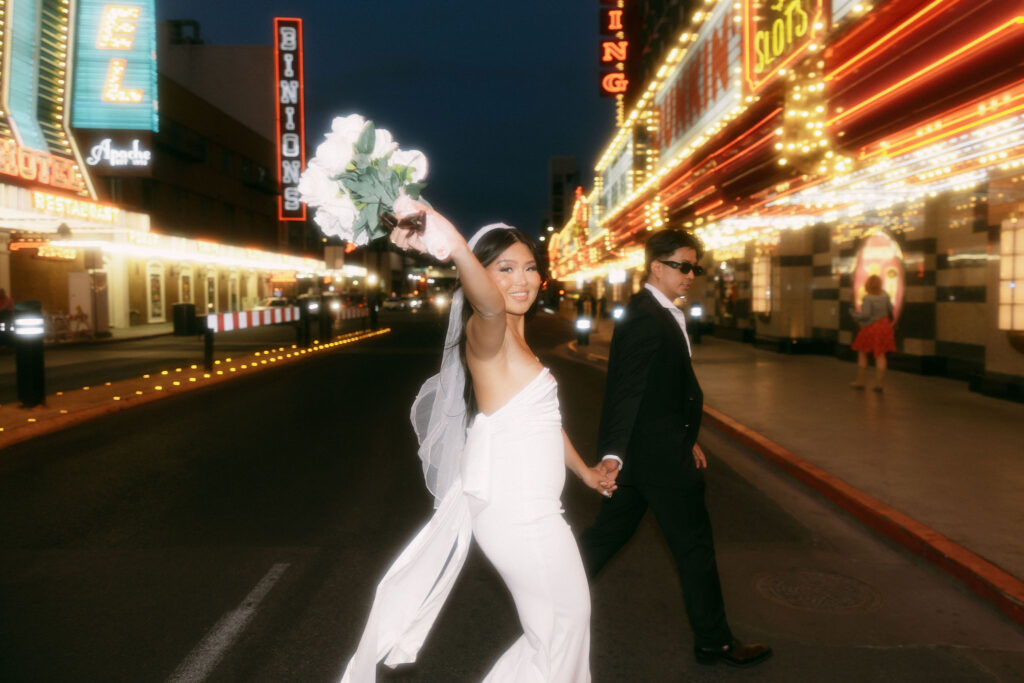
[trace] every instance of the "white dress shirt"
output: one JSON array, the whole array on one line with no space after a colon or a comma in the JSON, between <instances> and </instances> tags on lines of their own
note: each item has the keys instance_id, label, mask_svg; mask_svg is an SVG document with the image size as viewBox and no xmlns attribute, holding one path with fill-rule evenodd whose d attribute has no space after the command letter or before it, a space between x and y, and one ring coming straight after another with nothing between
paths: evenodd
<instances>
[{"instance_id":1,"label":"white dress shirt","mask_svg":"<svg viewBox=\"0 0 1024 683\"><path fill-rule=\"evenodd\" d=\"M645 283L645 288L652 294L659 304L669 310L681 328L684 338L686 342L689 355L692 357L692 349L687 331L687 324L684 312L671 301L659 290L649 283Z\"/></svg>"},{"instance_id":2,"label":"white dress shirt","mask_svg":"<svg viewBox=\"0 0 1024 683\"><path fill-rule=\"evenodd\" d=\"M681 328L687 347L689 355L692 357L692 347L688 336L686 319L684 312L680 309L659 290L649 283L645 283L645 287L653 296L660 305L668 309ZM603 456L602 460L613 459L617 461L620 469L623 467L623 462L620 456L613 454L607 454Z\"/></svg>"}]
</instances>

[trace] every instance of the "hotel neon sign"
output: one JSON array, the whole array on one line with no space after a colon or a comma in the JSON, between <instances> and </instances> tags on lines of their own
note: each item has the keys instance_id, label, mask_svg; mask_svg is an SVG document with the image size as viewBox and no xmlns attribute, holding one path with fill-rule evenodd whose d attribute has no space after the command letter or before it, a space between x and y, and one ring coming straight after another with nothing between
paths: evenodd
<instances>
[{"instance_id":1,"label":"hotel neon sign","mask_svg":"<svg viewBox=\"0 0 1024 683\"><path fill-rule=\"evenodd\" d=\"M73 123L77 129L113 129L158 130L157 99L155 11L154 0L139 0L108 3L101 0L80 0L78 9L80 38L76 51Z\"/></svg>"},{"instance_id":2,"label":"hotel neon sign","mask_svg":"<svg viewBox=\"0 0 1024 683\"><path fill-rule=\"evenodd\" d=\"M72 160L20 146L14 139L0 138L0 174L78 193L86 192L85 183L77 164Z\"/></svg>"}]
</instances>

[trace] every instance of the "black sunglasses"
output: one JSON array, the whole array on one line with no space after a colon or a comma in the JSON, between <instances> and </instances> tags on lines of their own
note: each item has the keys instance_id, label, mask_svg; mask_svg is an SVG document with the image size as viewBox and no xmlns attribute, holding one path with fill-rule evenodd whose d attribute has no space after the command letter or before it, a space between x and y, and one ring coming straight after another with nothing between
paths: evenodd
<instances>
[{"instance_id":1,"label":"black sunglasses","mask_svg":"<svg viewBox=\"0 0 1024 683\"><path fill-rule=\"evenodd\" d=\"M679 262L659 259L659 262L673 269L679 270L683 274L689 274L692 270L696 276L704 276L705 270L702 266L693 264L687 261Z\"/></svg>"}]
</instances>

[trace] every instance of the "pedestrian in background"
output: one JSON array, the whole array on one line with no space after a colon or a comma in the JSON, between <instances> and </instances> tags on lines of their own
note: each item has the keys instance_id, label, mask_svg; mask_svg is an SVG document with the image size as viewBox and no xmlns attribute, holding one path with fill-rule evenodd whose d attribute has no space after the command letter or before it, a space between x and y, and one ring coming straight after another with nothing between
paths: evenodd
<instances>
[{"instance_id":1,"label":"pedestrian in background","mask_svg":"<svg viewBox=\"0 0 1024 683\"><path fill-rule=\"evenodd\" d=\"M883 390L883 380L887 367L886 353L896 351L892 320L893 306L888 293L883 289L881 278L877 275L870 275L865 284L866 293L862 301L860 312L853 311L852 315L861 327L850 348L858 352L858 378L850 386L856 389L864 389L868 364L868 353L874 354L876 374L873 390L879 392Z\"/></svg>"}]
</instances>

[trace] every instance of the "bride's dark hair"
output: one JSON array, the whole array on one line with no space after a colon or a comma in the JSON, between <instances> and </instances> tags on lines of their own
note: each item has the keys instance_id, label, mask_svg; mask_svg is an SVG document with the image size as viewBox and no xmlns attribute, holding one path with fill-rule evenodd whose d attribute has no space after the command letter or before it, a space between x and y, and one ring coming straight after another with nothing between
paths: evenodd
<instances>
[{"instance_id":1,"label":"bride's dark hair","mask_svg":"<svg viewBox=\"0 0 1024 683\"><path fill-rule=\"evenodd\" d=\"M486 268L491 264L507 249L517 243L522 243L530 249L538 268L542 284L547 281L546 259L543 259L538 246L533 240L519 229L510 227L508 228L496 228L484 234L473 248L474 257ZM478 409L471 377L466 359L466 325L473 312L471 304L467 300L462 309L462 330L459 342L460 358L465 375L464 397L466 406L467 423L472 420ZM534 315L539 305L539 291L526 314L527 320ZM456 289L461 286L461 282Z\"/></svg>"}]
</instances>

